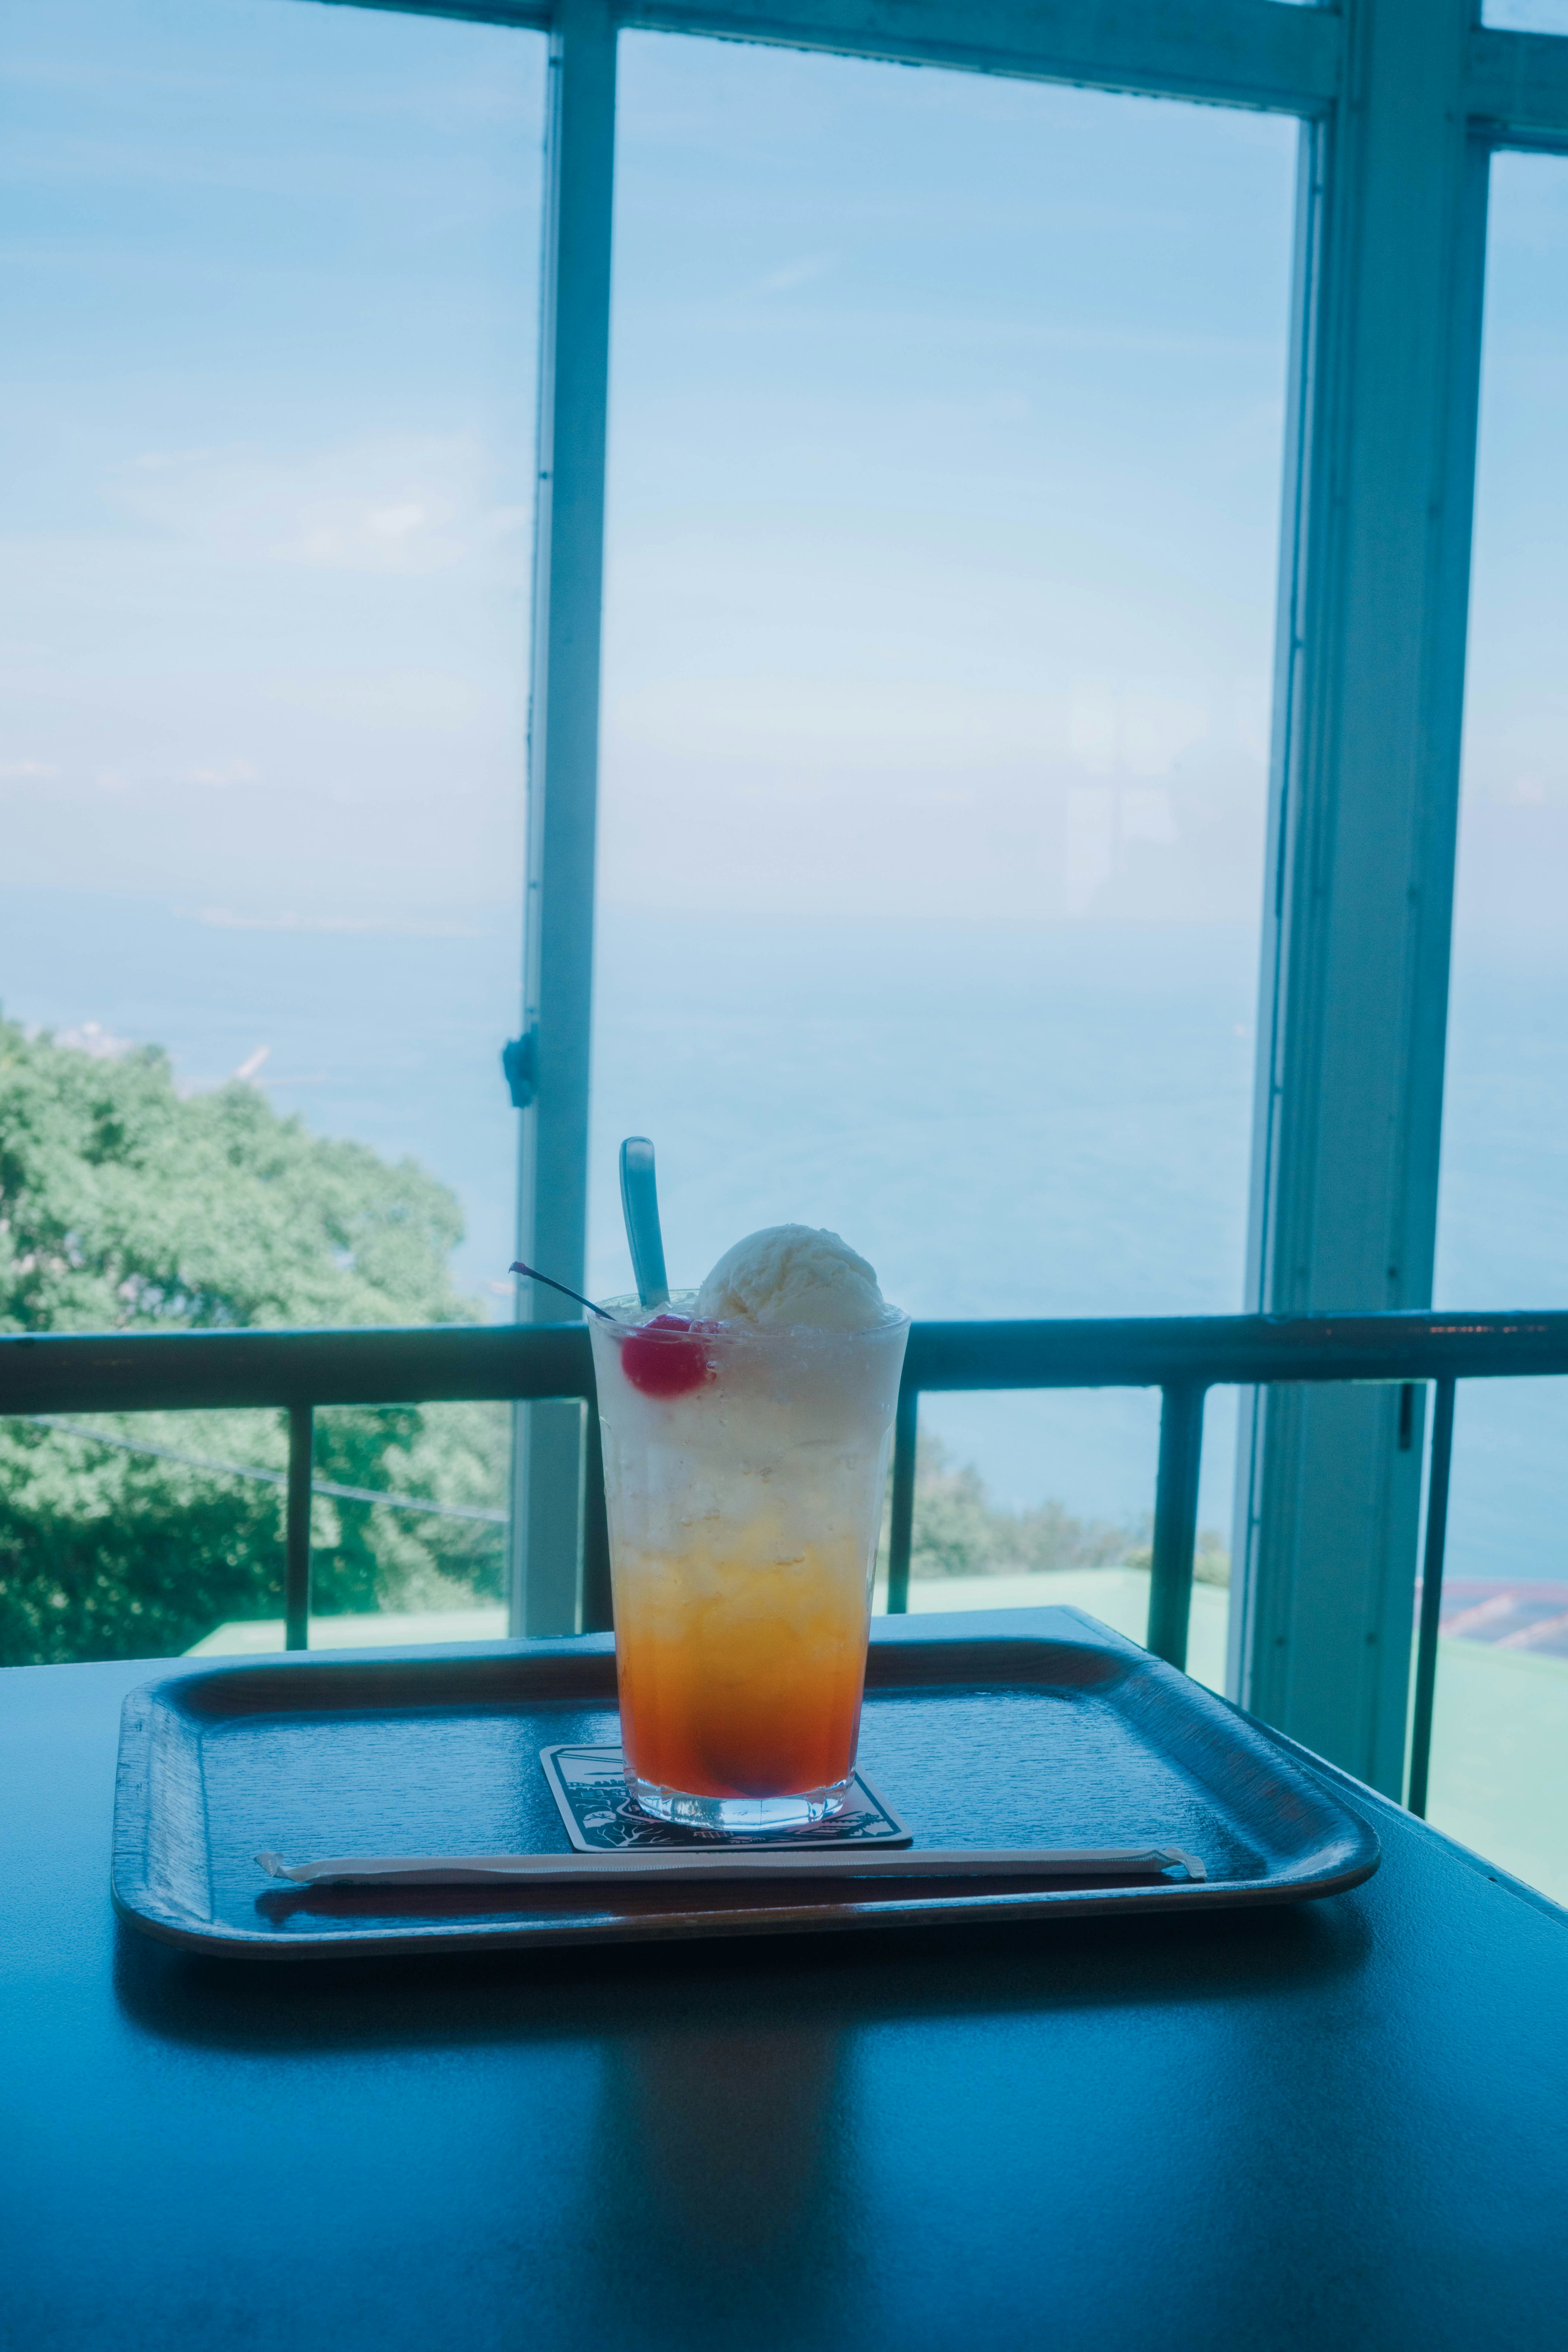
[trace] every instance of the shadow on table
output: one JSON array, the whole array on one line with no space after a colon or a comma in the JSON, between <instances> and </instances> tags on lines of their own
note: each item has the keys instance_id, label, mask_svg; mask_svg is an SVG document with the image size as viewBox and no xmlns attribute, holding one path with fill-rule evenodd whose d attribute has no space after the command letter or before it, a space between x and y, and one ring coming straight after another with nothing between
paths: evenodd
<instances>
[{"instance_id":1,"label":"shadow on table","mask_svg":"<svg viewBox=\"0 0 1568 2352\"><path fill-rule=\"evenodd\" d=\"M164 1947L121 1923L117 1929L114 1990L126 2020L148 2032L185 2044L258 2056L571 2040L615 2040L633 2023L771 2031L782 2021L846 2030L898 2021L1289 1997L1359 1969L1371 1948L1371 1927L1357 1894L1286 1906L1147 1918L690 1941L668 1944L337 1960L222 1961Z\"/></svg>"},{"instance_id":2,"label":"shadow on table","mask_svg":"<svg viewBox=\"0 0 1568 2352\"><path fill-rule=\"evenodd\" d=\"M319 2098L319 2059L348 2053L343 2098L395 2136L409 2085L438 2076L463 2148L517 2164L518 2199L542 2197L552 2217L514 2292L567 2294L567 2341L679 2347L680 2351L877 2342L889 2231L901 2245L886 2118L899 2116L915 2148L950 2143L977 2161L972 2102L997 2095L995 2040L943 2032L973 2021L1046 2020L1048 2031L1019 2043L1037 2089L1071 2076L1073 2131L1081 2137L1101 2103L1120 2148L1130 2112L1179 2140L1190 2108L1179 2046L1232 2079L1259 2047L1297 2041L1296 2019L1358 2004L1373 1939L1356 1894L1287 1909L1076 1923L465 1955L416 1961L228 1963L186 1955L121 1929L115 1981L122 2014L144 2033L224 2054L224 2100L248 2097L232 2063L255 2061L278 2078L273 2105L286 2113L290 2082ZM997 2127L1023 2164L1060 2138L1062 2115L1029 2095ZM1143 2112L1143 2057L1117 2056L1094 2019L1142 2012L1132 2050L1155 2049L1153 2109ZM468 2068L409 2069L430 2051L477 2059ZM1259 2038L1259 2007L1273 2012L1273 2043ZM1090 2032L1058 2032L1075 2013Z\"/></svg>"},{"instance_id":3,"label":"shadow on table","mask_svg":"<svg viewBox=\"0 0 1568 2352\"><path fill-rule=\"evenodd\" d=\"M704 2030L680 2026L629 2033L607 2053L593 2131L582 2227L595 2246L587 2332L606 2344L623 2340L629 2310L654 2342L730 2341L742 2315L764 2314L773 2339L811 2344L843 2331L855 2315L843 2307L856 2271L847 2245L858 2202L848 2110L851 2035L823 2021L764 2024L750 2021Z\"/></svg>"}]
</instances>

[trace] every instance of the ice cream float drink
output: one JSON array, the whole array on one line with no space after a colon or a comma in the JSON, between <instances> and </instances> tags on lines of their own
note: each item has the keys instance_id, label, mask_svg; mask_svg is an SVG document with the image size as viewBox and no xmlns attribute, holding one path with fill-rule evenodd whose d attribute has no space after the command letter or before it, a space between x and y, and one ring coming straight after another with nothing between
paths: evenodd
<instances>
[{"instance_id":1,"label":"ice cream float drink","mask_svg":"<svg viewBox=\"0 0 1568 2352\"><path fill-rule=\"evenodd\" d=\"M654 1314L621 1299L592 1325L608 1505L622 1738L629 1787L639 1807L663 1818L727 1831L784 1830L822 1818L842 1801L854 1770L865 1671L871 1585L908 1318L884 1304L872 1270L835 1235L787 1225L750 1236L723 1256L697 1293L678 1294Z\"/></svg>"}]
</instances>

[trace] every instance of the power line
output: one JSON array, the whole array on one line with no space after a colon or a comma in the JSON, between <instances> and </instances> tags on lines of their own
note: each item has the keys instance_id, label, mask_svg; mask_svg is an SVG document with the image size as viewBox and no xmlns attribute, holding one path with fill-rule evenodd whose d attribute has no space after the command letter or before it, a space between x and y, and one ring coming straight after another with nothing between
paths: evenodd
<instances>
[{"instance_id":1,"label":"power line","mask_svg":"<svg viewBox=\"0 0 1568 2352\"><path fill-rule=\"evenodd\" d=\"M194 1454L145 1441L102 1432L52 1416L32 1414L14 1416L35 1425L108 1447L142 1454L216 1474L279 1486L286 1484L287 1472L253 1465L243 1465ZM312 1479L312 1494L428 1515L447 1517L501 1526L509 1524L509 1513L479 1507L444 1504L426 1498Z\"/></svg>"}]
</instances>

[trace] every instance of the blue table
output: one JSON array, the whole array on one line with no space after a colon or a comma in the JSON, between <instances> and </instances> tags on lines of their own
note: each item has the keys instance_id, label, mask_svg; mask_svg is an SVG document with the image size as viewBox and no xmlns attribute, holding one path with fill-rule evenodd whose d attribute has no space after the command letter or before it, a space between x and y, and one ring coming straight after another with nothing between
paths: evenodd
<instances>
[{"instance_id":1,"label":"blue table","mask_svg":"<svg viewBox=\"0 0 1568 2352\"><path fill-rule=\"evenodd\" d=\"M252 2352L854 2352L1046 2345L1084 2352L1271 2352L1285 2347L1555 2352L1568 2340L1568 1916L1363 1791L1384 1846L1379 1874L1352 1894L1275 1912L1133 1921L348 1966L241 1966L190 1958L115 1924L106 1882L120 1699L167 1664L143 1662L0 1674L3 2193L0 2197L0 2344L9 2352L217 2346Z\"/></svg>"}]
</instances>

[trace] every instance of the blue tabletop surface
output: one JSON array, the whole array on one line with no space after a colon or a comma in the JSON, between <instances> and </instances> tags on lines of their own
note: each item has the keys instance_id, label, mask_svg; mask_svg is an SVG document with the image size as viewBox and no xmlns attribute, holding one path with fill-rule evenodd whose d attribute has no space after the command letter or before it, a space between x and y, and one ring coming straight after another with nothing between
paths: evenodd
<instances>
[{"instance_id":1,"label":"blue tabletop surface","mask_svg":"<svg viewBox=\"0 0 1568 2352\"><path fill-rule=\"evenodd\" d=\"M1558 2349L1568 2326L1568 1917L1363 1790L1384 1848L1378 1875L1349 1894L1280 1910L638 1948L279 1968L192 1958L115 1923L107 1885L120 1699L166 1665L146 1662L0 1673L0 1847L5 1858L0 1998L0 2343L10 2352L216 2345L258 2352L458 2350L710 2352L1054 2345L1100 2352L1303 2347Z\"/></svg>"}]
</instances>

